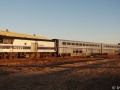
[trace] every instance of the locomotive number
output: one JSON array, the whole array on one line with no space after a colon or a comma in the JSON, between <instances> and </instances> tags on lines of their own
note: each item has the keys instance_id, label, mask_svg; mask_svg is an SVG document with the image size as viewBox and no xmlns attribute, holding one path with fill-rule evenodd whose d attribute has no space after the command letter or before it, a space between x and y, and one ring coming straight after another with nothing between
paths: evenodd
<instances>
[{"instance_id":1,"label":"locomotive number","mask_svg":"<svg viewBox=\"0 0 120 90\"><path fill-rule=\"evenodd\" d=\"M23 49L23 46L14 46L14 49Z\"/></svg>"}]
</instances>

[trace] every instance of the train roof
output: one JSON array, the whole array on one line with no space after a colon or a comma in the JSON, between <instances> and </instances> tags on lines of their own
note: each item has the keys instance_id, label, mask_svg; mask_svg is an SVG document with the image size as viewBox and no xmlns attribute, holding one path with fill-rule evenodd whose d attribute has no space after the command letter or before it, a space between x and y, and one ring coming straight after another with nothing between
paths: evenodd
<instances>
[{"instance_id":1,"label":"train roof","mask_svg":"<svg viewBox=\"0 0 120 90\"><path fill-rule=\"evenodd\" d=\"M97 44L110 45L114 46L118 46L118 44L112 44L100 43L92 42L80 41L71 40L59 39L54 39L52 40L57 40L69 42L77 42L86 43ZM120 46L120 45L119 44L119 46Z\"/></svg>"},{"instance_id":2,"label":"train roof","mask_svg":"<svg viewBox=\"0 0 120 90\"><path fill-rule=\"evenodd\" d=\"M74 42L77 43L75 42L85 43L98 44L102 44L100 43L91 42L81 41L71 40L59 39L54 39L52 40L57 40L70 42Z\"/></svg>"},{"instance_id":3,"label":"train roof","mask_svg":"<svg viewBox=\"0 0 120 90\"><path fill-rule=\"evenodd\" d=\"M12 32L10 32L7 28L6 31L2 30L0 30L0 36L5 37L10 37L19 38L32 39L42 39L47 40L47 38L38 36L34 35L36 34L32 35L23 34Z\"/></svg>"}]
</instances>

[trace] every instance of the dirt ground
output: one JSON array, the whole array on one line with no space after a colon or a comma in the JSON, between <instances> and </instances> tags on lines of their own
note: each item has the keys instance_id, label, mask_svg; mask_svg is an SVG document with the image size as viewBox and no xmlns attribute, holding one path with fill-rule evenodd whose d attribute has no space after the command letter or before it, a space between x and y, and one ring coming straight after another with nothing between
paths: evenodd
<instances>
[{"instance_id":1,"label":"dirt ground","mask_svg":"<svg viewBox=\"0 0 120 90\"><path fill-rule=\"evenodd\" d=\"M108 58L110 59L104 59L90 60L92 59L74 61L72 62L63 63L49 66L48 65L44 66L39 65L29 66L6 66L2 66L1 64L0 71L0 90L120 90L120 59L116 58L118 59Z\"/></svg>"}]
</instances>

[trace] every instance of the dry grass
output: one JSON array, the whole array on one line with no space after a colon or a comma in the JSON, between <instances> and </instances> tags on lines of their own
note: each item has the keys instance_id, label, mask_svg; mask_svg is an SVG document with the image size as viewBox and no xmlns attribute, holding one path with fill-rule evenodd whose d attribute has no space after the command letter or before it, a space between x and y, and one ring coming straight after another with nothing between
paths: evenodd
<instances>
[{"instance_id":1,"label":"dry grass","mask_svg":"<svg viewBox=\"0 0 120 90\"><path fill-rule=\"evenodd\" d=\"M112 90L112 86L116 86L114 87L120 86L120 63L119 59L105 59L103 60L85 60L87 61L82 60L74 62L67 63L63 63L49 66L48 65L44 66L41 67L40 65L26 66L4 66L0 67L0 89L3 90ZM116 88L115 90L117 90Z\"/></svg>"}]
</instances>

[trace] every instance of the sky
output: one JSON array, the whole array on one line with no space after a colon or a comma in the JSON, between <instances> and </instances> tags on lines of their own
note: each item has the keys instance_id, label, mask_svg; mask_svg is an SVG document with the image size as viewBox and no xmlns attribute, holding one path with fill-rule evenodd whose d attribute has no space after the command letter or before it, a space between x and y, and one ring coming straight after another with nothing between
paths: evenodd
<instances>
[{"instance_id":1,"label":"sky","mask_svg":"<svg viewBox=\"0 0 120 90\"><path fill-rule=\"evenodd\" d=\"M0 0L0 30L4 30L8 29L9 31L14 32L32 35L35 34L38 36L42 36L47 38L50 39L59 39L72 40L79 41L94 42L101 43L116 44L120 43L120 0Z\"/></svg>"}]
</instances>

